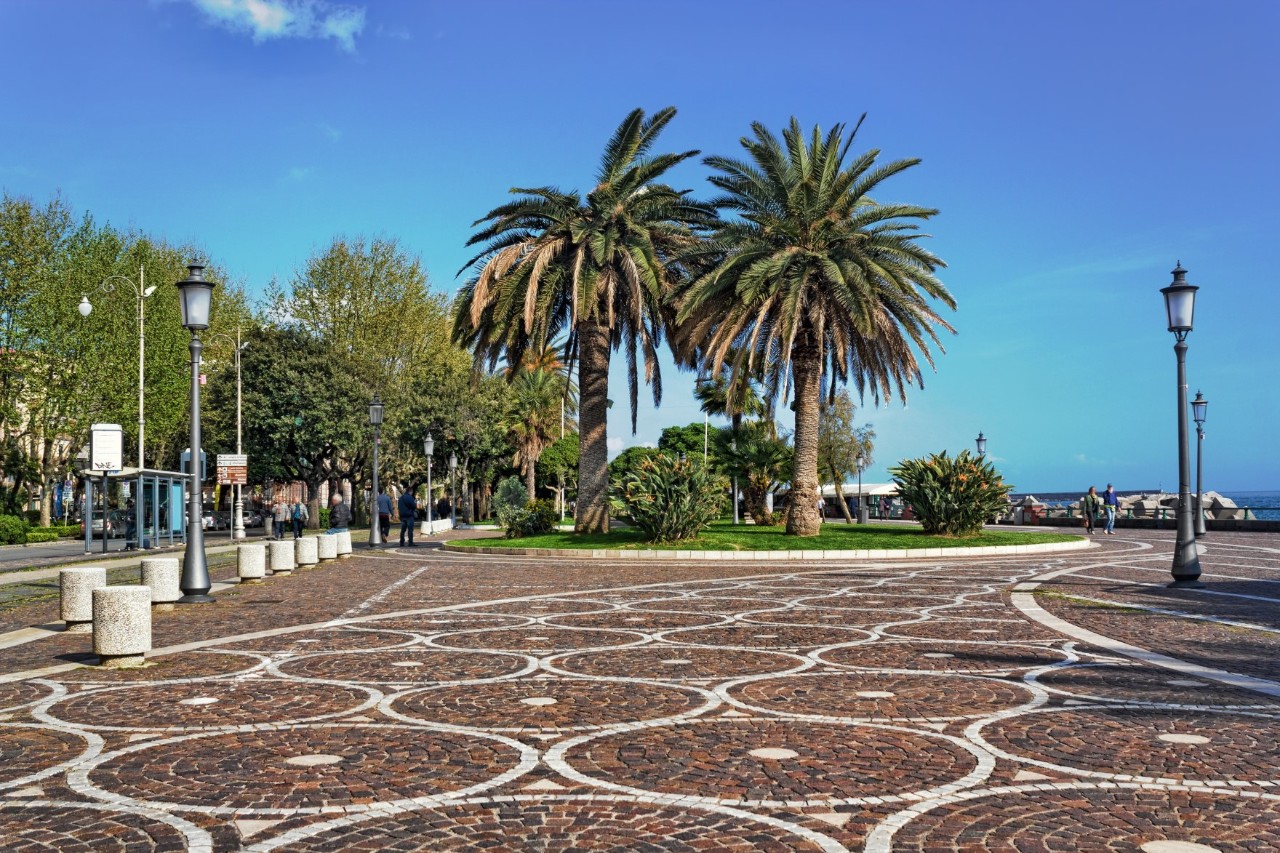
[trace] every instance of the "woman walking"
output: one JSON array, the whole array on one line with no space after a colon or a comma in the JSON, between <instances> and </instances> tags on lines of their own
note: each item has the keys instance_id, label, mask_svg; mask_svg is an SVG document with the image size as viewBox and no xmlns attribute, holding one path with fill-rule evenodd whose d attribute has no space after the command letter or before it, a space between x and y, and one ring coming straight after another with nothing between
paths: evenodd
<instances>
[{"instance_id":1,"label":"woman walking","mask_svg":"<svg viewBox=\"0 0 1280 853\"><path fill-rule=\"evenodd\" d=\"M1100 498L1096 491L1096 487L1090 486L1088 492L1082 500L1082 511L1084 515L1085 525L1090 535L1094 535L1094 521L1101 504Z\"/></svg>"}]
</instances>

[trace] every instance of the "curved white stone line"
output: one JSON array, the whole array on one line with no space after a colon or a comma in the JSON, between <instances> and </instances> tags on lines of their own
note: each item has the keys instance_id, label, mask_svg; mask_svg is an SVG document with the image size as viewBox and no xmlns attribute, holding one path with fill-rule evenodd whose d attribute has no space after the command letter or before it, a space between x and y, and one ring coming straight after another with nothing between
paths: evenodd
<instances>
[{"instance_id":1,"label":"curved white stone line","mask_svg":"<svg viewBox=\"0 0 1280 853\"><path fill-rule=\"evenodd\" d=\"M6 722L0 722L0 732L10 728L22 728L46 731L55 731L72 735L84 741L85 745L83 751L73 758L62 761L42 770L5 782L0 782L0 790L23 788L35 782L67 771L83 761L91 760L100 754L105 744L104 740L94 732L71 727L63 724L49 724ZM2 799L1 804L9 801Z\"/></svg>"},{"instance_id":2,"label":"curved white stone line","mask_svg":"<svg viewBox=\"0 0 1280 853\"><path fill-rule=\"evenodd\" d=\"M1137 790L1168 792L1174 791L1271 800L1280 800L1280 795L1238 789L1192 785L1119 782L1082 782L1071 781L982 788L948 795L919 802L884 819L871 830L865 842L864 853L891 853L893 836L902 828L918 817L940 807L983 798L1043 792L1064 791Z\"/></svg>"},{"instance_id":3,"label":"curved white stone line","mask_svg":"<svg viewBox=\"0 0 1280 853\"><path fill-rule=\"evenodd\" d=\"M162 810L124 804L108 804L93 802L36 799L31 800L7 799L0 802L0 806L40 809L69 808L106 812L114 812L144 817L167 824L184 835L187 853L213 853L213 843L209 833L181 817Z\"/></svg>"}]
</instances>

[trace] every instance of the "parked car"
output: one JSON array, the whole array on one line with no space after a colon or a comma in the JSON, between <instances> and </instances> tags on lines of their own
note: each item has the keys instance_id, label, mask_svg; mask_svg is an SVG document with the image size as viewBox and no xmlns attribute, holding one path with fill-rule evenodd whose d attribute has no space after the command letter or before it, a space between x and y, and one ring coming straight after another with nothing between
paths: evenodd
<instances>
[{"instance_id":1,"label":"parked car","mask_svg":"<svg viewBox=\"0 0 1280 853\"><path fill-rule=\"evenodd\" d=\"M125 536L128 525L128 520L124 512L120 510L109 510L106 515L105 523L108 538L120 538ZM100 514L94 516L92 524L92 538L97 539L102 538L103 534L104 520ZM80 537L84 536L84 523L80 524Z\"/></svg>"},{"instance_id":2,"label":"parked car","mask_svg":"<svg viewBox=\"0 0 1280 853\"><path fill-rule=\"evenodd\" d=\"M246 509L244 512L244 524L245 528L259 528L264 526L265 519L263 513L258 510Z\"/></svg>"},{"instance_id":3,"label":"parked car","mask_svg":"<svg viewBox=\"0 0 1280 853\"><path fill-rule=\"evenodd\" d=\"M210 510L206 510L203 515L202 524L203 529L208 530L224 530L229 528L229 515L224 512L218 512Z\"/></svg>"}]
</instances>

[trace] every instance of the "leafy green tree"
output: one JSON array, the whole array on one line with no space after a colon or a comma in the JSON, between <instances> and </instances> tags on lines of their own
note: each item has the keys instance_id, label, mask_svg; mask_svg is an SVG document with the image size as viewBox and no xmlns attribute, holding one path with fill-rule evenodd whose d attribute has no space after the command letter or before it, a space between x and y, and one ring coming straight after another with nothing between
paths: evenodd
<instances>
[{"instance_id":1,"label":"leafy green tree","mask_svg":"<svg viewBox=\"0 0 1280 853\"><path fill-rule=\"evenodd\" d=\"M842 389L833 399L823 402L820 411L818 443L818 471L834 483L836 496L846 522L854 522L842 489L846 479L858 476L872 464L875 433L869 423L857 428L854 424L855 408L847 391Z\"/></svg>"},{"instance_id":2,"label":"leafy green tree","mask_svg":"<svg viewBox=\"0 0 1280 853\"><path fill-rule=\"evenodd\" d=\"M541 351L549 341L564 334L568 359L578 358L582 438L576 531L601 533L609 528L606 489L608 382L611 353L621 347L627 359L633 433L636 425L640 362L657 404L662 393L656 353L664 332L664 306L681 269L672 259L688 254L697 240L695 229L710 222L711 211L660 181L666 171L698 153L655 154L650 150L677 111L668 107L648 117L639 108L625 117L606 147L592 190L584 196L550 187L511 190L518 198L485 214L467 245L482 247L466 266L474 274L461 290L455 314L455 340L473 351L478 365L521 362L529 350Z\"/></svg>"},{"instance_id":3,"label":"leafy green tree","mask_svg":"<svg viewBox=\"0 0 1280 853\"><path fill-rule=\"evenodd\" d=\"M608 473L611 480L617 479L627 472L636 469L642 460L658 455L660 451L654 447L632 446L626 448L608 464Z\"/></svg>"},{"instance_id":4,"label":"leafy green tree","mask_svg":"<svg viewBox=\"0 0 1280 853\"><path fill-rule=\"evenodd\" d=\"M937 211L909 204L879 203L872 198L885 180L920 162L912 158L877 166L878 150L847 159L857 127L846 137L844 125L837 125L824 137L816 126L808 138L794 117L780 140L760 123L753 124L753 136L741 140L748 158L708 157L705 162L717 172L709 180L723 193L712 205L732 215L716 231L709 250L720 255L713 268L696 277L675 301L680 339L706 342L700 348L705 372L717 375L728 362L734 379L763 373L769 394L793 392L795 457L791 479L793 495L816 494L819 405L824 381L829 390L851 380L860 395L870 390L874 399L904 396L907 385L922 383L919 359L932 363L931 344L940 344L937 330L951 328L930 305L930 298L954 308L954 300L933 272L944 263L917 243L916 222L932 217ZM792 500L787 513L787 533L800 536L818 535L821 521L813 500Z\"/></svg>"},{"instance_id":5,"label":"leafy green tree","mask_svg":"<svg viewBox=\"0 0 1280 853\"><path fill-rule=\"evenodd\" d=\"M529 501L536 500L536 464L543 451L554 441L559 429L561 409L560 405L564 398L564 379L557 374L539 369L519 371L511 381L511 411L504 424L509 439L515 450L513 462L523 470Z\"/></svg>"},{"instance_id":6,"label":"leafy green tree","mask_svg":"<svg viewBox=\"0 0 1280 853\"><path fill-rule=\"evenodd\" d=\"M550 482L553 474L556 483L560 503L562 507L567 503L567 489L576 488L576 476L580 455L580 443L578 433L575 431L566 433L563 438L558 439L546 448L537 462L542 482Z\"/></svg>"},{"instance_id":7,"label":"leafy green tree","mask_svg":"<svg viewBox=\"0 0 1280 853\"><path fill-rule=\"evenodd\" d=\"M708 463L714 467L717 463L718 455L715 447L710 444L710 431L705 423L692 423L685 426L671 426L663 429L658 442L658 449L677 458L683 455L690 459L702 460L705 446L708 456Z\"/></svg>"}]
</instances>

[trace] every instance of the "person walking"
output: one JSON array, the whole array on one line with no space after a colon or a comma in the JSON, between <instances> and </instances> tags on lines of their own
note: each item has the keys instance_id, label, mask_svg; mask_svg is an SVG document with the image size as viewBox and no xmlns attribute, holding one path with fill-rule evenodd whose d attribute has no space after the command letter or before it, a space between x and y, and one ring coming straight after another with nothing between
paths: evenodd
<instances>
[{"instance_id":1,"label":"person walking","mask_svg":"<svg viewBox=\"0 0 1280 853\"><path fill-rule=\"evenodd\" d=\"M1118 497L1112 484L1108 483L1103 496L1103 505L1106 515L1106 521L1104 533L1108 535L1114 535L1114 526L1119 506Z\"/></svg>"},{"instance_id":2,"label":"person walking","mask_svg":"<svg viewBox=\"0 0 1280 853\"><path fill-rule=\"evenodd\" d=\"M309 519L309 512L305 503L300 498L292 504L291 515L292 527L295 540L301 538L303 529L306 523Z\"/></svg>"},{"instance_id":3,"label":"person walking","mask_svg":"<svg viewBox=\"0 0 1280 853\"><path fill-rule=\"evenodd\" d=\"M289 505L282 495L276 498L273 508L273 538L277 540L283 540L285 527L289 520L290 516Z\"/></svg>"},{"instance_id":4,"label":"person walking","mask_svg":"<svg viewBox=\"0 0 1280 853\"><path fill-rule=\"evenodd\" d=\"M411 490L407 489L399 497L397 505L401 523L400 534L400 547L406 547L406 533L407 535L407 547L416 547L413 540L417 506L417 502Z\"/></svg>"},{"instance_id":5,"label":"person walking","mask_svg":"<svg viewBox=\"0 0 1280 853\"><path fill-rule=\"evenodd\" d=\"M386 492L385 487L380 486L378 495L376 501L376 508L378 515L381 538L384 543L388 540L391 525L392 509L392 501L390 496Z\"/></svg>"},{"instance_id":6,"label":"person walking","mask_svg":"<svg viewBox=\"0 0 1280 853\"><path fill-rule=\"evenodd\" d=\"M451 514L451 505L447 495L442 495L436 505L436 518L440 520L449 519Z\"/></svg>"},{"instance_id":7,"label":"person walking","mask_svg":"<svg viewBox=\"0 0 1280 853\"><path fill-rule=\"evenodd\" d=\"M1082 500L1082 510L1084 517L1085 525L1090 535L1094 535L1094 521L1101 504L1100 496L1096 493L1096 487L1090 486L1088 492Z\"/></svg>"},{"instance_id":8,"label":"person walking","mask_svg":"<svg viewBox=\"0 0 1280 853\"><path fill-rule=\"evenodd\" d=\"M341 492L332 495L329 518L330 528L325 532L328 536L348 530L352 517L351 508L345 501Z\"/></svg>"}]
</instances>

